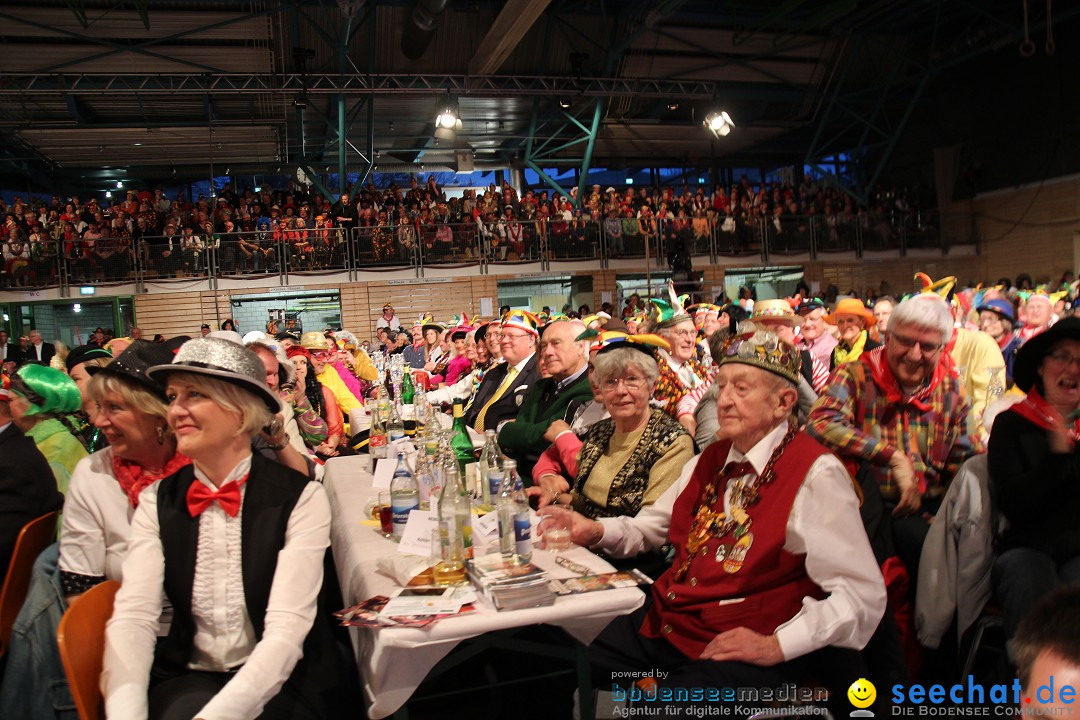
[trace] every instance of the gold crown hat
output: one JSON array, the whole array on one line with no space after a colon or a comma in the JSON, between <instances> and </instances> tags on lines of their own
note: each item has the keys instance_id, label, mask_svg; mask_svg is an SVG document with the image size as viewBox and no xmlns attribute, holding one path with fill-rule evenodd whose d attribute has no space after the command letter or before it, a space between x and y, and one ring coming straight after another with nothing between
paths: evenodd
<instances>
[{"instance_id":1,"label":"gold crown hat","mask_svg":"<svg viewBox=\"0 0 1080 720\"><path fill-rule=\"evenodd\" d=\"M332 349L331 345L322 332L318 331L309 331L302 334L298 344L302 347L309 350L323 350L327 351Z\"/></svg>"},{"instance_id":2,"label":"gold crown hat","mask_svg":"<svg viewBox=\"0 0 1080 720\"><path fill-rule=\"evenodd\" d=\"M785 299L767 299L755 302L752 313L747 320L752 322L758 320L777 320L794 327L803 325L803 318L795 313L790 302Z\"/></svg>"},{"instance_id":3,"label":"gold crown hat","mask_svg":"<svg viewBox=\"0 0 1080 720\"><path fill-rule=\"evenodd\" d=\"M799 382L801 363L801 354L800 350L781 341L773 331L755 328L748 323L748 331L733 335L726 340L719 358L714 358L720 366L731 363L735 363L751 365L778 375L797 386Z\"/></svg>"}]
</instances>

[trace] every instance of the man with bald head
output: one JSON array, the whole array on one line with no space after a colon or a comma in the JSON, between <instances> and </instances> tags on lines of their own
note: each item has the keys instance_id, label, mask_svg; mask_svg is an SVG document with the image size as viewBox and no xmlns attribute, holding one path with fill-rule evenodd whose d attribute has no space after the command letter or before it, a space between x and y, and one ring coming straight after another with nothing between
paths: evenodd
<instances>
[{"instance_id":1,"label":"man with bald head","mask_svg":"<svg viewBox=\"0 0 1080 720\"><path fill-rule=\"evenodd\" d=\"M541 454L551 443L544 436L550 425L557 421L564 422L567 431L578 409L591 400L593 394L587 378L587 365L588 341L576 340L586 329L579 320L560 320L546 326L538 344L538 354L546 376L531 386L524 396L517 415L503 425L498 437L499 446L506 455L517 461L520 474L525 484L530 484L532 469Z\"/></svg>"}]
</instances>

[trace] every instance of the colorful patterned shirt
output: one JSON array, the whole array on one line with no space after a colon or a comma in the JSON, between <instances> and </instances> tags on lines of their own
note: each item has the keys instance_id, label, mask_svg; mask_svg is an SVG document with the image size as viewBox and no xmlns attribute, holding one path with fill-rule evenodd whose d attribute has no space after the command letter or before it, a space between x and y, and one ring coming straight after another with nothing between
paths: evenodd
<instances>
[{"instance_id":1,"label":"colorful patterned shirt","mask_svg":"<svg viewBox=\"0 0 1080 720\"><path fill-rule=\"evenodd\" d=\"M939 368L929 386L912 396L902 396L881 347L863 355L860 360L838 367L831 376L827 392L819 397L808 419L806 431L837 454L850 468L866 460L886 499L895 502L899 497L899 488L892 479L889 462L895 452L902 450L911 460L924 497L940 497L963 462L970 456L985 452L978 415L972 412L959 380L949 366Z\"/></svg>"}]
</instances>

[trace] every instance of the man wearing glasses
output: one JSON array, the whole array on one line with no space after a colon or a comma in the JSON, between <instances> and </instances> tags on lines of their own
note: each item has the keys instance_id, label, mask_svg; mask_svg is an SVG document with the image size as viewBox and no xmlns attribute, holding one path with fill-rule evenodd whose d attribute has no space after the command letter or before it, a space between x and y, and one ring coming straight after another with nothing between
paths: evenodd
<instances>
[{"instance_id":1,"label":"man wearing glasses","mask_svg":"<svg viewBox=\"0 0 1080 720\"><path fill-rule=\"evenodd\" d=\"M914 296L898 304L891 315L883 346L862 354L859 360L839 367L831 376L827 391L819 398L808 419L806 431L842 458L861 482L869 506L878 489L886 510L892 513L892 540L911 577L917 577L919 556L930 523L950 482L966 458L985 451L977 414L973 411L943 350L954 329L948 304L935 293ZM872 539L875 535L874 528L868 527Z\"/></svg>"},{"instance_id":2,"label":"man wearing glasses","mask_svg":"<svg viewBox=\"0 0 1080 720\"><path fill-rule=\"evenodd\" d=\"M703 383L708 375L707 369L696 359L697 330L692 317L679 305L653 300L656 310L652 331L667 341L671 347L670 352L662 349L658 350L659 377L654 388L654 398L672 418L676 418L678 403L686 393Z\"/></svg>"},{"instance_id":3,"label":"man wearing glasses","mask_svg":"<svg viewBox=\"0 0 1080 720\"><path fill-rule=\"evenodd\" d=\"M471 404L464 417L465 423L480 433L488 429L499 430L501 423L516 417L528 388L539 380L539 374L536 349L539 336L537 317L527 311L515 310L504 316L501 325L500 348L504 362L494 367L485 374Z\"/></svg>"}]
</instances>

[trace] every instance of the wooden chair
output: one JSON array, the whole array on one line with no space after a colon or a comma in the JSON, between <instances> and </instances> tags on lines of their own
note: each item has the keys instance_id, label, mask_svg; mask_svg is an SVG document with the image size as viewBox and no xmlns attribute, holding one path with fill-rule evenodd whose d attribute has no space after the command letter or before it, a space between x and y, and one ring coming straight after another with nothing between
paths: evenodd
<instances>
[{"instance_id":1,"label":"wooden chair","mask_svg":"<svg viewBox=\"0 0 1080 720\"><path fill-rule=\"evenodd\" d=\"M54 541L58 516L58 511L53 511L31 521L24 526L17 537L16 542L0 595L0 658L5 654L14 622L25 600L34 563L43 550Z\"/></svg>"},{"instance_id":2,"label":"wooden chair","mask_svg":"<svg viewBox=\"0 0 1080 720\"><path fill-rule=\"evenodd\" d=\"M72 603L61 619L57 634L60 655L80 720L104 720L105 716L99 681L102 670L105 639L105 627L112 613L115 595L120 586L118 581L105 581L92 588Z\"/></svg>"}]
</instances>

